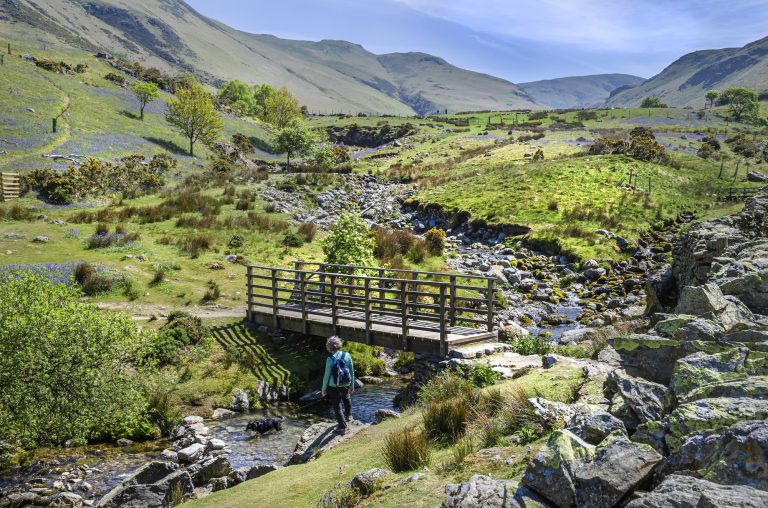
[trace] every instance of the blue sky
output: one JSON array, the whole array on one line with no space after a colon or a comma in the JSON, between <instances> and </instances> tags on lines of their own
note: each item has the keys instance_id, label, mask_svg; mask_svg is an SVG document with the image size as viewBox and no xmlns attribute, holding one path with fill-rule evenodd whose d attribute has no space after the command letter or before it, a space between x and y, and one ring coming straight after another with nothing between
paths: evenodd
<instances>
[{"instance_id":1,"label":"blue sky","mask_svg":"<svg viewBox=\"0 0 768 508\"><path fill-rule=\"evenodd\" d=\"M618 72L650 77L684 54L697 50L740 46L768 35L768 0L463 0L186 0L200 12L246 32L271 34L281 37L306 40L341 39L360 44L373 53L420 51L433 54L461 67L491 74L516 82L522 82L566 76Z\"/></svg>"}]
</instances>

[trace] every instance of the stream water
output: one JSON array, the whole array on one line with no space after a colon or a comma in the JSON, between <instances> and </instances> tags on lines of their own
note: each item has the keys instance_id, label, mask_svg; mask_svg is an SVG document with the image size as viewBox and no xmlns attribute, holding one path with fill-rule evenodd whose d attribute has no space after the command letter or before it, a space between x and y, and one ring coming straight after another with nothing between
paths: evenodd
<instances>
[{"instance_id":1,"label":"stream water","mask_svg":"<svg viewBox=\"0 0 768 508\"><path fill-rule=\"evenodd\" d=\"M205 421L211 430L211 437L221 439L225 442L229 460L233 468L262 464L283 463L289 459L299 438L310 425L319 422L333 420L332 410L324 401L302 409L297 404L283 404L220 421ZM163 460L162 451L170 445L166 440L160 440L121 447L110 445L95 445L83 448L39 450L39 460L29 467L16 470L0 478L0 500L5 492L28 489L30 483L53 486L55 481L61 481L62 472L67 474L74 469L79 469L78 477L87 470L84 480L93 488L94 498L100 498L143 464L153 460ZM403 387L402 381L391 379L377 385L370 384L353 394L353 418L366 423L374 423L375 411L381 408L394 409L393 400ZM267 416L285 416L282 432L271 432L262 436L245 430L249 421Z\"/></svg>"}]
</instances>

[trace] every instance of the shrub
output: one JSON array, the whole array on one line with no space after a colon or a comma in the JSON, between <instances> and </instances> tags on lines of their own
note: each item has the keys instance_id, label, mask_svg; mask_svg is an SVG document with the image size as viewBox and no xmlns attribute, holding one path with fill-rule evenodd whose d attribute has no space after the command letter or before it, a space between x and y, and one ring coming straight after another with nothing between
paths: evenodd
<instances>
[{"instance_id":1,"label":"shrub","mask_svg":"<svg viewBox=\"0 0 768 508\"><path fill-rule=\"evenodd\" d=\"M218 300L220 297L220 289L218 284L214 280L209 280L207 284L207 289L203 296L202 301L204 303Z\"/></svg>"},{"instance_id":2,"label":"shrub","mask_svg":"<svg viewBox=\"0 0 768 508\"><path fill-rule=\"evenodd\" d=\"M501 377L500 373L493 370L493 368L489 362L474 362L469 371L469 378L473 385L480 388L495 384Z\"/></svg>"},{"instance_id":3,"label":"shrub","mask_svg":"<svg viewBox=\"0 0 768 508\"><path fill-rule=\"evenodd\" d=\"M170 436L173 431L182 419L182 414L172 394L174 389L172 385L162 383L151 388L148 397L147 403L148 407L147 414L150 421L158 427L162 436Z\"/></svg>"},{"instance_id":4,"label":"shrub","mask_svg":"<svg viewBox=\"0 0 768 508\"><path fill-rule=\"evenodd\" d=\"M74 275L75 280L80 286L86 295L94 295L110 291L113 285L112 278L104 274L100 274L95 265L88 263L81 263L75 268Z\"/></svg>"},{"instance_id":5,"label":"shrub","mask_svg":"<svg viewBox=\"0 0 768 508\"><path fill-rule=\"evenodd\" d=\"M137 232L125 233L98 233L98 232L86 239L86 245L88 249L94 249L116 247L123 247L132 245L134 242L140 238L140 234Z\"/></svg>"},{"instance_id":6,"label":"shrub","mask_svg":"<svg viewBox=\"0 0 768 508\"><path fill-rule=\"evenodd\" d=\"M104 80L105 79L114 83L120 86L124 86L126 83L126 78L122 75L121 75L111 72L104 76Z\"/></svg>"},{"instance_id":7,"label":"shrub","mask_svg":"<svg viewBox=\"0 0 768 508\"><path fill-rule=\"evenodd\" d=\"M172 311L168 316L166 322L160 330L175 328L182 328L189 338L191 344L197 344L204 339L212 334L210 329L200 317L194 316L184 311Z\"/></svg>"},{"instance_id":8,"label":"shrub","mask_svg":"<svg viewBox=\"0 0 768 508\"><path fill-rule=\"evenodd\" d=\"M142 293L138 285L135 281L131 279L127 279L124 284L123 291L124 296L130 301L134 301L140 297Z\"/></svg>"},{"instance_id":9,"label":"shrub","mask_svg":"<svg viewBox=\"0 0 768 508\"><path fill-rule=\"evenodd\" d=\"M156 265L154 268L153 276L150 282L150 285L157 285L162 283L166 278L167 272L167 268L163 265Z\"/></svg>"},{"instance_id":10,"label":"shrub","mask_svg":"<svg viewBox=\"0 0 768 508\"><path fill-rule=\"evenodd\" d=\"M235 209L239 211L245 211L250 210L253 208L253 204L252 200L243 198L242 198L237 201L237 202L235 206Z\"/></svg>"},{"instance_id":11,"label":"shrub","mask_svg":"<svg viewBox=\"0 0 768 508\"><path fill-rule=\"evenodd\" d=\"M326 262L335 265L356 265L369 266L373 265L373 242L367 225L359 215L349 212L342 214L332 227L329 235L323 239L322 245Z\"/></svg>"},{"instance_id":12,"label":"shrub","mask_svg":"<svg viewBox=\"0 0 768 508\"><path fill-rule=\"evenodd\" d=\"M428 251L426 244L423 240L418 239L409 250L407 254L408 259L415 263L420 263L424 261L427 257Z\"/></svg>"},{"instance_id":13,"label":"shrub","mask_svg":"<svg viewBox=\"0 0 768 508\"><path fill-rule=\"evenodd\" d=\"M486 413L478 408L473 408L471 422L469 429L469 434L478 440L483 448L498 446L506 444L505 431L506 431L504 423L498 418Z\"/></svg>"},{"instance_id":14,"label":"shrub","mask_svg":"<svg viewBox=\"0 0 768 508\"><path fill-rule=\"evenodd\" d=\"M504 423L504 430L505 434L512 434L524 428L536 429L538 433L543 433L545 430L534 408L529 400L530 395L526 390L516 385L505 397L499 416L500 420Z\"/></svg>"},{"instance_id":15,"label":"shrub","mask_svg":"<svg viewBox=\"0 0 768 508\"><path fill-rule=\"evenodd\" d=\"M537 149L532 158L533 163L534 162L541 162L545 159L545 155L542 149L540 148L538 149Z\"/></svg>"},{"instance_id":16,"label":"shrub","mask_svg":"<svg viewBox=\"0 0 768 508\"><path fill-rule=\"evenodd\" d=\"M361 494L353 487L348 483L339 482L323 494L316 504L316 508L355 508L361 499Z\"/></svg>"},{"instance_id":17,"label":"shrub","mask_svg":"<svg viewBox=\"0 0 768 508\"><path fill-rule=\"evenodd\" d=\"M391 259L398 255L406 255L416 242L417 237L407 230L394 230L382 228L378 228L373 231L374 247L373 254L377 259L386 260Z\"/></svg>"},{"instance_id":18,"label":"shrub","mask_svg":"<svg viewBox=\"0 0 768 508\"><path fill-rule=\"evenodd\" d=\"M299 225L297 232L304 240L304 241L309 243L313 241L317 233L317 225L312 222L306 222Z\"/></svg>"},{"instance_id":19,"label":"shrub","mask_svg":"<svg viewBox=\"0 0 768 508\"><path fill-rule=\"evenodd\" d=\"M105 313L88 304L79 301L80 292L60 284L51 284L44 277L26 272L6 278L0 286L0 380L0 440L26 447L63 444L68 439L80 444L92 440L137 435L143 430L145 402L142 387L145 371L137 360L145 342L130 315L119 313Z\"/></svg>"},{"instance_id":20,"label":"shrub","mask_svg":"<svg viewBox=\"0 0 768 508\"><path fill-rule=\"evenodd\" d=\"M243 247L245 241L242 235L238 234L234 234L229 240L227 244L229 248L234 249L239 249Z\"/></svg>"},{"instance_id":21,"label":"shrub","mask_svg":"<svg viewBox=\"0 0 768 508\"><path fill-rule=\"evenodd\" d=\"M283 245L294 248L302 247L304 243L304 239L298 234L292 231L289 231L284 234L282 241Z\"/></svg>"},{"instance_id":22,"label":"shrub","mask_svg":"<svg viewBox=\"0 0 768 508\"><path fill-rule=\"evenodd\" d=\"M197 234L193 235L187 236L177 241L177 244L182 251L188 253L193 258L198 258L201 252L211 249L214 243L213 239L210 235L202 234Z\"/></svg>"},{"instance_id":23,"label":"shrub","mask_svg":"<svg viewBox=\"0 0 768 508\"><path fill-rule=\"evenodd\" d=\"M421 389L418 397L419 403L424 404L434 401L438 401L456 397L471 400L475 398L475 389L469 380L462 377L453 372L446 370L430 379Z\"/></svg>"},{"instance_id":24,"label":"shrub","mask_svg":"<svg viewBox=\"0 0 768 508\"><path fill-rule=\"evenodd\" d=\"M425 233L424 239L429 253L436 256L442 255L444 250L446 233L441 229L434 227Z\"/></svg>"},{"instance_id":25,"label":"shrub","mask_svg":"<svg viewBox=\"0 0 768 508\"><path fill-rule=\"evenodd\" d=\"M190 343L190 340L183 328L179 327L163 328L155 337L151 346L151 357L161 366L178 363L179 355L179 350Z\"/></svg>"},{"instance_id":26,"label":"shrub","mask_svg":"<svg viewBox=\"0 0 768 508\"><path fill-rule=\"evenodd\" d=\"M363 344L349 343L347 349L353 358L356 373L359 377L369 375L380 376L386 373L386 364L382 359L375 356L377 349Z\"/></svg>"},{"instance_id":27,"label":"shrub","mask_svg":"<svg viewBox=\"0 0 768 508\"><path fill-rule=\"evenodd\" d=\"M536 336L528 335L511 339L507 342L513 347L513 351L522 355L543 355L551 352L552 346L549 341L541 339Z\"/></svg>"},{"instance_id":28,"label":"shrub","mask_svg":"<svg viewBox=\"0 0 768 508\"><path fill-rule=\"evenodd\" d=\"M423 422L425 433L430 440L437 441L448 441L452 442L463 436L465 431L470 409L468 399L461 397L455 397L447 399L430 401L425 407L422 412Z\"/></svg>"},{"instance_id":29,"label":"shrub","mask_svg":"<svg viewBox=\"0 0 768 508\"><path fill-rule=\"evenodd\" d=\"M431 457L428 441L423 431L417 428L409 429L396 429L387 434L385 438L382 452L386 463L390 470L394 472L404 472L418 469L428 465Z\"/></svg>"}]
</instances>

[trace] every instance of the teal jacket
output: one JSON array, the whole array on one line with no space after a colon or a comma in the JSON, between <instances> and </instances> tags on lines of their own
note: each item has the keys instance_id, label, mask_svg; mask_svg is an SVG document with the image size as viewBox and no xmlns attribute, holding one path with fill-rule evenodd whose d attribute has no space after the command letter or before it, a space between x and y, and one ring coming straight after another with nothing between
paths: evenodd
<instances>
[{"instance_id":1,"label":"teal jacket","mask_svg":"<svg viewBox=\"0 0 768 508\"><path fill-rule=\"evenodd\" d=\"M322 392L325 393L328 386L336 387L335 381L332 378L331 374L333 363L334 361L343 357L350 371L351 377L351 384L342 386L354 386L355 382L355 377L353 361L351 355L343 351L338 351L332 355L326 358L325 370L323 379Z\"/></svg>"}]
</instances>

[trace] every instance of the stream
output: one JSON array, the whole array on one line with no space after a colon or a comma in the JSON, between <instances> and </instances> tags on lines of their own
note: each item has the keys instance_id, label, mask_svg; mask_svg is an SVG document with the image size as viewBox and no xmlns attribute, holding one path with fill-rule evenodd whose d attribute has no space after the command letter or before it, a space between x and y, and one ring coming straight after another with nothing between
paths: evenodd
<instances>
[{"instance_id":1,"label":"stream","mask_svg":"<svg viewBox=\"0 0 768 508\"><path fill-rule=\"evenodd\" d=\"M121 447L113 445L93 445L81 448L38 450L38 461L28 467L16 470L0 478L0 500L7 492L28 490L32 486L46 485L52 488L58 481L66 484L68 478L76 478L71 484L75 493L84 494L84 487L92 492L94 498L98 499L120 483L123 479L148 462L155 460L164 460L162 451L170 445L166 440L157 440ZM204 423L211 429L211 437L223 440L226 444L227 456L233 469L261 464L282 464L289 459L299 438L310 425L324 421L333 421L333 412L326 403L320 402L304 409L293 403L277 405L224 420L208 420ZM365 423L373 423L376 409L395 409L393 400L403 387L401 380L387 379L383 384L367 385L353 394L353 418ZM286 416L282 432L271 432L262 436L245 430L251 420L269 416Z\"/></svg>"}]
</instances>

